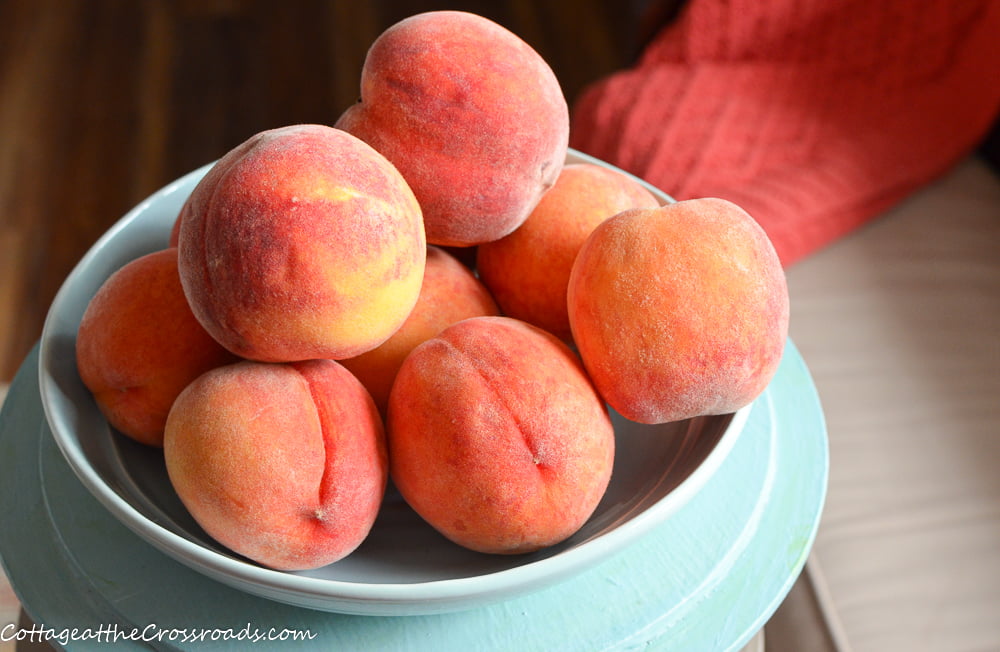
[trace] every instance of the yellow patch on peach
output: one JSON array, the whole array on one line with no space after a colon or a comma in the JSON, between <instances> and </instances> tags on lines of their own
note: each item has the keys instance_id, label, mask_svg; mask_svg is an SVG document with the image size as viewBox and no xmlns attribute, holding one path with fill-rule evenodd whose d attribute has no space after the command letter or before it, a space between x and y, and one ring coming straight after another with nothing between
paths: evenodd
<instances>
[{"instance_id":1,"label":"yellow patch on peach","mask_svg":"<svg viewBox=\"0 0 1000 652\"><path fill-rule=\"evenodd\" d=\"M181 280L194 314L215 339L242 357L266 362L351 357L380 345L403 324L419 294L425 263L426 241L420 207L408 185L393 165L371 147L347 132L320 125L296 125L258 133L220 159L193 190L178 218L178 244Z\"/></svg>"}]
</instances>

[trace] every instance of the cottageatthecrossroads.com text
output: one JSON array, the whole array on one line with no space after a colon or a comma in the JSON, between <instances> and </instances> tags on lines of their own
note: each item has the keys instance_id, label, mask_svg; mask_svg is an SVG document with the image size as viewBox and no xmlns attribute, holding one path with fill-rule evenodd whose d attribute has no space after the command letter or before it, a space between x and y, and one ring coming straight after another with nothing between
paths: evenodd
<instances>
[{"instance_id":1,"label":"cottageatthecrossroads.com text","mask_svg":"<svg viewBox=\"0 0 1000 652\"><path fill-rule=\"evenodd\" d=\"M57 628L36 624L25 627L8 624L0 630L0 642L57 643L64 647L74 642L115 643L129 642L144 643L164 642L177 643L237 641L256 643L283 641L304 641L316 638L316 633L306 630L254 627L249 623L242 628L164 628L152 623L141 628L124 626L111 623L87 628Z\"/></svg>"}]
</instances>

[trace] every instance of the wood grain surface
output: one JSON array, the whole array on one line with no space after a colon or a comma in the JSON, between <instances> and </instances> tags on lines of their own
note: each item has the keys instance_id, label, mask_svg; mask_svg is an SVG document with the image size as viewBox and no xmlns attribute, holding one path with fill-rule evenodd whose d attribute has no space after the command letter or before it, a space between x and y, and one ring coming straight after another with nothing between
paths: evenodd
<instances>
[{"instance_id":1,"label":"wood grain surface","mask_svg":"<svg viewBox=\"0 0 1000 652\"><path fill-rule=\"evenodd\" d=\"M669 2L578 0L501 0L452 2L323 0L143 0L1 0L0 5L0 316L0 379L9 381L39 335L48 306L68 272L103 232L137 202L171 180L218 157L259 130L301 122L331 123L357 98L361 68L368 46L386 27L411 14L439 8L470 10L499 22L531 44L552 66L570 103L586 84L631 62L642 38Z\"/></svg>"}]
</instances>

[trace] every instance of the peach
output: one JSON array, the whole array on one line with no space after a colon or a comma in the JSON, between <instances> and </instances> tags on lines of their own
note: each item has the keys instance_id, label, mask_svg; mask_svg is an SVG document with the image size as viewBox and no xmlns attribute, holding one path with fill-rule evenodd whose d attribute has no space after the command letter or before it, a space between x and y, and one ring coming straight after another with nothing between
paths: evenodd
<instances>
[{"instance_id":1,"label":"peach","mask_svg":"<svg viewBox=\"0 0 1000 652\"><path fill-rule=\"evenodd\" d=\"M543 197L524 223L515 231L502 239L480 245L477 252L477 267L480 277L506 315L532 323L569 342L571 335L566 305L566 292L571 269L579 249L595 227L606 218L631 208L654 208L660 205L653 194L636 179L620 171L589 163L566 164L553 187Z\"/></svg>"},{"instance_id":2,"label":"peach","mask_svg":"<svg viewBox=\"0 0 1000 652\"><path fill-rule=\"evenodd\" d=\"M164 437L164 454L169 480L187 510L208 535L229 549L267 567L283 570L301 570L323 566L348 556L367 536L376 518L388 479L384 429L370 396L353 375L332 359L285 363L245 361L211 370L195 380L180 394L169 414Z\"/></svg>"},{"instance_id":3,"label":"peach","mask_svg":"<svg viewBox=\"0 0 1000 652\"><path fill-rule=\"evenodd\" d=\"M360 101L345 110L335 124L372 145L394 163L412 187L423 208L428 243L449 246L469 246L503 237L521 224L545 191L553 184L563 164L568 148L569 121L567 104L557 78L545 60L528 44L500 25L484 17L462 11L431 11L408 17L385 30L371 46L362 67Z\"/></svg>"},{"instance_id":4,"label":"peach","mask_svg":"<svg viewBox=\"0 0 1000 652\"><path fill-rule=\"evenodd\" d=\"M609 405L631 421L661 423L703 415L732 412L750 403L764 390L778 366L788 334L789 300L785 276L771 242L753 218L733 202L714 198L699 198L651 209L625 211L600 224L584 244L574 264L568 288L568 308L573 337L588 372Z\"/></svg>"},{"instance_id":5,"label":"peach","mask_svg":"<svg viewBox=\"0 0 1000 652\"><path fill-rule=\"evenodd\" d=\"M181 281L195 316L218 341L241 357L263 361L292 361L320 358L349 358L381 344L402 325L418 298L425 263L426 245L420 208L405 180L383 156L352 135L323 125L295 125L258 133L223 156L199 182L180 212L178 243Z\"/></svg>"},{"instance_id":6,"label":"peach","mask_svg":"<svg viewBox=\"0 0 1000 652\"><path fill-rule=\"evenodd\" d=\"M359 378L372 395L380 411L384 413L393 381L405 357L418 345L452 324L469 317L499 315L499 309L490 293L469 268L439 247L428 246L424 279L416 305L400 329L380 346L357 357L341 360L342 364Z\"/></svg>"},{"instance_id":7,"label":"peach","mask_svg":"<svg viewBox=\"0 0 1000 652\"><path fill-rule=\"evenodd\" d=\"M188 383L209 369L233 362L238 359L216 342L197 321L187 303L179 279L176 249L165 249L144 255L122 266L105 281L88 303L80 323L75 344L78 373L110 425L123 434L147 445L161 446L166 418L173 401Z\"/></svg>"},{"instance_id":8,"label":"peach","mask_svg":"<svg viewBox=\"0 0 1000 652\"><path fill-rule=\"evenodd\" d=\"M530 552L561 542L579 530L596 508L608 485L614 458L614 434L608 412L576 355L558 338L525 322L506 317L474 317L456 323L414 349L401 366L389 398L387 426L391 478L408 504L428 523L453 542L479 552L505 554Z\"/></svg>"}]
</instances>

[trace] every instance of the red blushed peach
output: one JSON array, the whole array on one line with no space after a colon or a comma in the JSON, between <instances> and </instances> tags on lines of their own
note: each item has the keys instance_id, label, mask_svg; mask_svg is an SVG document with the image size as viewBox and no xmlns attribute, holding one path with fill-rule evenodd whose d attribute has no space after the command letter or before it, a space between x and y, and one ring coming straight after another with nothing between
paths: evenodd
<instances>
[{"instance_id":1,"label":"red blushed peach","mask_svg":"<svg viewBox=\"0 0 1000 652\"><path fill-rule=\"evenodd\" d=\"M371 144L393 162L410 184L423 209L428 243L450 246L467 246L501 238L521 224L546 190L554 183L567 154L569 127L568 107L557 79L545 60L522 39L485 17L458 11L434 11L414 15L386 29L371 46L362 69L360 101L347 109L334 124Z\"/></svg>"},{"instance_id":2,"label":"red blushed peach","mask_svg":"<svg viewBox=\"0 0 1000 652\"><path fill-rule=\"evenodd\" d=\"M377 406L384 412L393 381L405 357L418 345L452 324L467 318L476 316L499 315L499 309L486 287L476 278L472 271L452 256L439 248L432 246L428 248L423 285L415 307L401 328L382 345L357 357L341 360L342 364L359 378L372 395Z\"/></svg>"},{"instance_id":3,"label":"red blushed peach","mask_svg":"<svg viewBox=\"0 0 1000 652\"><path fill-rule=\"evenodd\" d=\"M181 393L170 412L165 430L164 453L169 478L183 504L208 535L233 551L266 566L286 571L320 567L349 555L367 537L379 509L387 481L387 465L383 427L370 396L353 375L333 360L315 360L295 363L263 363L246 361L215 369L199 377Z\"/></svg>"},{"instance_id":4,"label":"red blushed peach","mask_svg":"<svg viewBox=\"0 0 1000 652\"><path fill-rule=\"evenodd\" d=\"M408 504L432 526L455 543L479 552L506 554L529 552L561 542L581 528L597 506L608 485L614 457L614 433L606 408L574 353L562 341L534 326L506 317L475 317L458 322L414 349L401 366L390 395L387 420L391 477Z\"/></svg>"},{"instance_id":5,"label":"red blushed peach","mask_svg":"<svg viewBox=\"0 0 1000 652\"><path fill-rule=\"evenodd\" d=\"M183 293L178 273L176 249L166 249L142 256L123 266L105 281L88 304L80 323L76 341L76 355L78 372L109 424L122 433L146 445L161 446L166 418L173 401L189 382L211 368L234 362L237 358L216 342L194 317Z\"/></svg>"},{"instance_id":6,"label":"red blushed peach","mask_svg":"<svg viewBox=\"0 0 1000 652\"><path fill-rule=\"evenodd\" d=\"M418 297L424 269L426 246L420 207L404 179L384 157L349 133L319 125L296 125L258 133L222 157L198 184L180 212L178 247L182 285L196 317L219 342L242 357L263 361L291 361L318 358L336 359L355 356L384 342L405 320Z\"/></svg>"},{"instance_id":7,"label":"red blushed peach","mask_svg":"<svg viewBox=\"0 0 1000 652\"><path fill-rule=\"evenodd\" d=\"M606 218L628 209L658 207L659 203L652 193L635 179L621 172L589 163L565 165L555 184L543 197L524 223L511 234L499 240L479 245L477 253L477 269L484 284L488 287L505 314L534 324L568 341L571 335L566 305L566 292L571 269L579 249L595 227Z\"/></svg>"},{"instance_id":8,"label":"red blushed peach","mask_svg":"<svg viewBox=\"0 0 1000 652\"><path fill-rule=\"evenodd\" d=\"M732 412L751 403L766 387L780 362L788 332L789 300L785 277L774 248L762 228L741 207L719 198L692 199L653 210L633 210L620 213L599 225L584 244L574 264L568 288L568 308L573 337L589 374L609 405L630 420L646 423L662 423L702 415Z\"/></svg>"}]
</instances>

